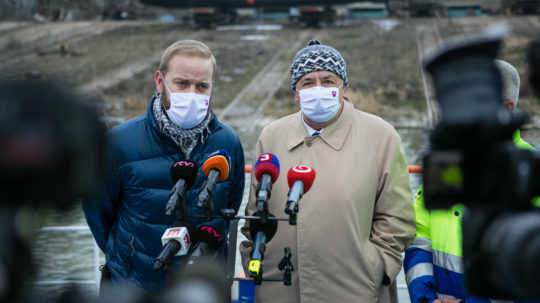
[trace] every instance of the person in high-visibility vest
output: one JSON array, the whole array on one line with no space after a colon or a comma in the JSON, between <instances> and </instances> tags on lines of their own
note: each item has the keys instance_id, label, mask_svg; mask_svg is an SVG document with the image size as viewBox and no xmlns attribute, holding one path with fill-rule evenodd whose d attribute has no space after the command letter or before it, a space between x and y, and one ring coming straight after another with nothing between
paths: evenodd
<instances>
[{"instance_id":1,"label":"person in high-visibility vest","mask_svg":"<svg viewBox=\"0 0 540 303\"><path fill-rule=\"evenodd\" d=\"M416 217L416 228L415 239L405 252L404 267L411 303L453 303L465 301L469 303L474 302L496 302L496 300L483 299L469 296L466 292L464 286L464 272L462 260L462 243L461 222L464 206L458 204L447 210L427 211L424 206L423 187L422 184L417 191L414 205ZM500 60L496 60L496 64L501 73L503 84L503 97L505 107L511 111L517 106L520 79L517 71L510 63ZM514 144L520 148L534 150L535 148L520 137L520 133L518 129L513 136Z\"/></svg>"}]
</instances>

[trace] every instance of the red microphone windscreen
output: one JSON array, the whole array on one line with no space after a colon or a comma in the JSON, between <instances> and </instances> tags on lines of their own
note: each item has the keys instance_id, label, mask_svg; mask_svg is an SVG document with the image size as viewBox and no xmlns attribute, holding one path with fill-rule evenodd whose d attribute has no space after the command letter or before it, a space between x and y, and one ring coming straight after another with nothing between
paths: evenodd
<instances>
[{"instance_id":1,"label":"red microphone windscreen","mask_svg":"<svg viewBox=\"0 0 540 303\"><path fill-rule=\"evenodd\" d=\"M295 166L290 168L287 175L288 184L291 189L295 181L302 181L304 185L304 193L308 192L314 181L316 174L315 170L308 166L301 165Z\"/></svg>"},{"instance_id":2,"label":"red microphone windscreen","mask_svg":"<svg viewBox=\"0 0 540 303\"><path fill-rule=\"evenodd\" d=\"M274 183L279 176L279 162L278 157L273 154L269 153L265 153L260 155L255 164L254 171L256 180L260 182L260 179L264 173L271 175L271 182Z\"/></svg>"}]
</instances>

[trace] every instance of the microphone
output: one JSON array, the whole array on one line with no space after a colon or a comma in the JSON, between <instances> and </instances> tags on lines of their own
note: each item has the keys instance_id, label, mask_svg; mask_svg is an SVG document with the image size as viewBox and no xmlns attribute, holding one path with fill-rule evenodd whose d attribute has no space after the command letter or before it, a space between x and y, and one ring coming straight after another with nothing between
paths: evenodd
<instances>
[{"instance_id":1,"label":"microphone","mask_svg":"<svg viewBox=\"0 0 540 303\"><path fill-rule=\"evenodd\" d=\"M199 194L198 199L197 206L201 208L209 205L209 203L217 182L221 182L226 180L229 175L230 165L229 167L230 159L228 153L224 150L218 150L209 155L208 159L203 163L202 168L203 173L207 176L207 180Z\"/></svg>"},{"instance_id":2,"label":"microphone","mask_svg":"<svg viewBox=\"0 0 540 303\"><path fill-rule=\"evenodd\" d=\"M172 261L175 255L183 255L187 254L191 244L189 231L194 229L183 222L185 211L184 202L185 204L184 196L185 192L193 185L196 177L198 168L196 163L191 161L178 161L173 164L170 169L170 175L173 182L175 183L169 195L169 199L166 206L166 214L171 215L178 209L177 217L172 227L165 230L161 238L163 247L161 252L155 260L153 270L158 271L167 268Z\"/></svg>"},{"instance_id":3,"label":"microphone","mask_svg":"<svg viewBox=\"0 0 540 303\"><path fill-rule=\"evenodd\" d=\"M254 279L254 283L258 285L262 283L262 271L261 262L264 258L264 254L267 242L271 240L277 231L277 220L268 220L268 217L275 217L268 212L267 200L271 197L272 184L276 181L279 176L279 161L277 157L270 153L264 153L256 160L254 171L256 180L258 181L256 202L257 210L254 215L260 219L250 221L250 233L253 240L254 238L254 246L248 268L249 275Z\"/></svg>"},{"instance_id":4,"label":"microphone","mask_svg":"<svg viewBox=\"0 0 540 303\"><path fill-rule=\"evenodd\" d=\"M267 220L264 222L260 220L251 220L250 223L250 232L252 239L255 239L254 247L251 255L251 259L248 266L248 271L250 275L254 280L255 284L259 285L262 281L262 271L261 260L263 262L266 245L274 236L276 234L278 226L276 220ZM260 216L262 215L258 210L253 216ZM275 217L270 214L269 217Z\"/></svg>"},{"instance_id":5,"label":"microphone","mask_svg":"<svg viewBox=\"0 0 540 303\"><path fill-rule=\"evenodd\" d=\"M161 237L163 248L160 254L154 263L154 270L166 269L168 265L172 262L174 256L189 256L188 264L192 264L194 260L206 255L210 252L214 252L218 249L224 238L211 226L204 225L197 229L193 228L193 226L186 223L183 223L187 226L180 226L168 228Z\"/></svg>"},{"instance_id":6,"label":"microphone","mask_svg":"<svg viewBox=\"0 0 540 303\"><path fill-rule=\"evenodd\" d=\"M169 199L166 206L166 215L172 215L175 210L177 209L179 200L183 201L185 192L192 186L196 178L198 167L196 163L191 161L178 161L173 164L170 169L170 175L174 185L169 195ZM181 211L181 217L183 217L183 208Z\"/></svg>"},{"instance_id":7,"label":"microphone","mask_svg":"<svg viewBox=\"0 0 540 303\"><path fill-rule=\"evenodd\" d=\"M200 261L204 260L207 261L209 256L214 258L218 255L217 251L224 238L212 227L207 225L204 225L199 228L195 230L192 239L192 244L188 251L187 256L187 260L186 264L191 265L200 264Z\"/></svg>"},{"instance_id":8,"label":"microphone","mask_svg":"<svg viewBox=\"0 0 540 303\"><path fill-rule=\"evenodd\" d=\"M219 234L213 227L206 225L202 225L197 232L197 238L198 242L203 242L208 244L208 247L214 250L217 250L221 244L224 238L221 234Z\"/></svg>"},{"instance_id":9,"label":"microphone","mask_svg":"<svg viewBox=\"0 0 540 303\"><path fill-rule=\"evenodd\" d=\"M296 215L298 212L298 203L304 193L308 192L312 185L314 181L316 174L315 170L308 166L301 165L299 166L295 166L290 168L287 175L288 184L290 189L289 191L287 203L286 204L285 213L289 214L289 223L292 225L296 225Z\"/></svg>"},{"instance_id":10,"label":"microphone","mask_svg":"<svg viewBox=\"0 0 540 303\"><path fill-rule=\"evenodd\" d=\"M181 256L187 254L191 246L191 241L190 237L189 228L185 226L179 226L166 229L164 233L161 238L162 244L164 246L161 252L155 260L153 270L158 271L162 269L166 269L168 265L172 262L174 256Z\"/></svg>"},{"instance_id":11,"label":"microphone","mask_svg":"<svg viewBox=\"0 0 540 303\"><path fill-rule=\"evenodd\" d=\"M267 200L271 197L272 184L276 181L279 176L279 162L278 157L270 153L265 153L260 155L255 164L254 173L255 171L255 177L258 182L257 193L257 197L256 201L257 211L261 214L263 219L266 219L267 213Z\"/></svg>"}]
</instances>

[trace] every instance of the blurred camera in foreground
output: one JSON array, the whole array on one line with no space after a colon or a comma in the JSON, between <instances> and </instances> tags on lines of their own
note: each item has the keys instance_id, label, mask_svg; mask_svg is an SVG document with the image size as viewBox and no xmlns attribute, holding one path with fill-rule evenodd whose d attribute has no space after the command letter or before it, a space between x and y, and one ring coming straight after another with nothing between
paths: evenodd
<instances>
[{"instance_id":1,"label":"blurred camera in foreground","mask_svg":"<svg viewBox=\"0 0 540 303\"><path fill-rule=\"evenodd\" d=\"M40 80L12 80L0 82L0 190L2 194L0 206L0 240L3 244L0 256L0 302L30 302L37 301L27 285L33 282L35 270L32 260L30 245L34 222L21 221L19 216L24 208L48 208L62 210L75 205L77 198L93 194L104 179L106 166L105 137L105 127L101 122L95 108L55 82Z\"/></svg>"},{"instance_id":2,"label":"blurred camera in foreground","mask_svg":"<svg viewBox=\"0 0 540 303\"><path fill-rule=\"evenodd\" d=\"M100 121L96 109L68 90L61 87L54 82L41 80L14 80L0 83L0 157L0 184L3 195L3 205L12 203L16 206L26 205L31 206L47 206L57 208L63 208L74 204L74 199L95 192L103 180L105 168L105 126Z\"/></svg>"},{"instance_id":3,"label":"blurred camera in foreground","mask_svg":"<svg viewBox=\"0 0 540 303\"><path fill-rule=\"evenodd\" d=\"M519 149L513 144L512 134L527 121L527 114L519 112L510 112L503 107L501 76L495 64L501 43L508 30L505 25L497 25L480 34L451 41L441 50L425 61L425 68L431 74L441 112L441 119L430 135L431 151L424 157L424 186L425 204L428 209L450 208L454 204L463 203L467 208L462 224L463 251L466 286L471 294L482 297L514 299L523 298L540 298L540 291L537 280L540 275L540 215L533 206L532 199L540 194L540 154L534 151Z\"/></svg>"},{"instance_id":4,"label":"blurred camera in foreground","mask_svg":"<svg viewBox=\"0 0 540 303\"><path fill-rule=\"evenodd\" d=\"M59 210L69 209L78 199L95 193L103 183L109 166L106 147L106 129L96 108L85 98L58 84L62 82L38 80L14 80L0 82L0 156L0 189L3 195L0 207L0 240L3 244L0 256L0 302L113 302L117 303L154 302L225 303L230 297L229 285L223 274L222 265L206 259L171 273L174 282L159 296L151 296L128 284L120 284L113 288L106 284L101 297L87 298L76 286L67 286L63 294L56 298L49 298L28 289L29 283L33 282L35 270L32 261L30 246L21 235L21 226L15 221L19 210L25 207L47 208Z\"/></svg>"}]
</instances>

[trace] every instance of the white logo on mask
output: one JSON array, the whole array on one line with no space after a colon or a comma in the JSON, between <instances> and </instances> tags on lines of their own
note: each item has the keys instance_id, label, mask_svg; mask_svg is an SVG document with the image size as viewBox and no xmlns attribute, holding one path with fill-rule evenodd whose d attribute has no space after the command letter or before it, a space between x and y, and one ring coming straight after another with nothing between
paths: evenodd
<instances>
[{"instance_id":1,"label":"white logo on mask","mask_svg":"<svg viewBox=\"0 0 540 303\"><path fill-rule=\"evenodd\" d=\"M301 111L311 120L315 122L322 123L326 122L334 118L340 108L339 97L339 88L333 87L328 88L319 86L303 89L298 91L300 100Z\"/></svg>"}]
</instances>

